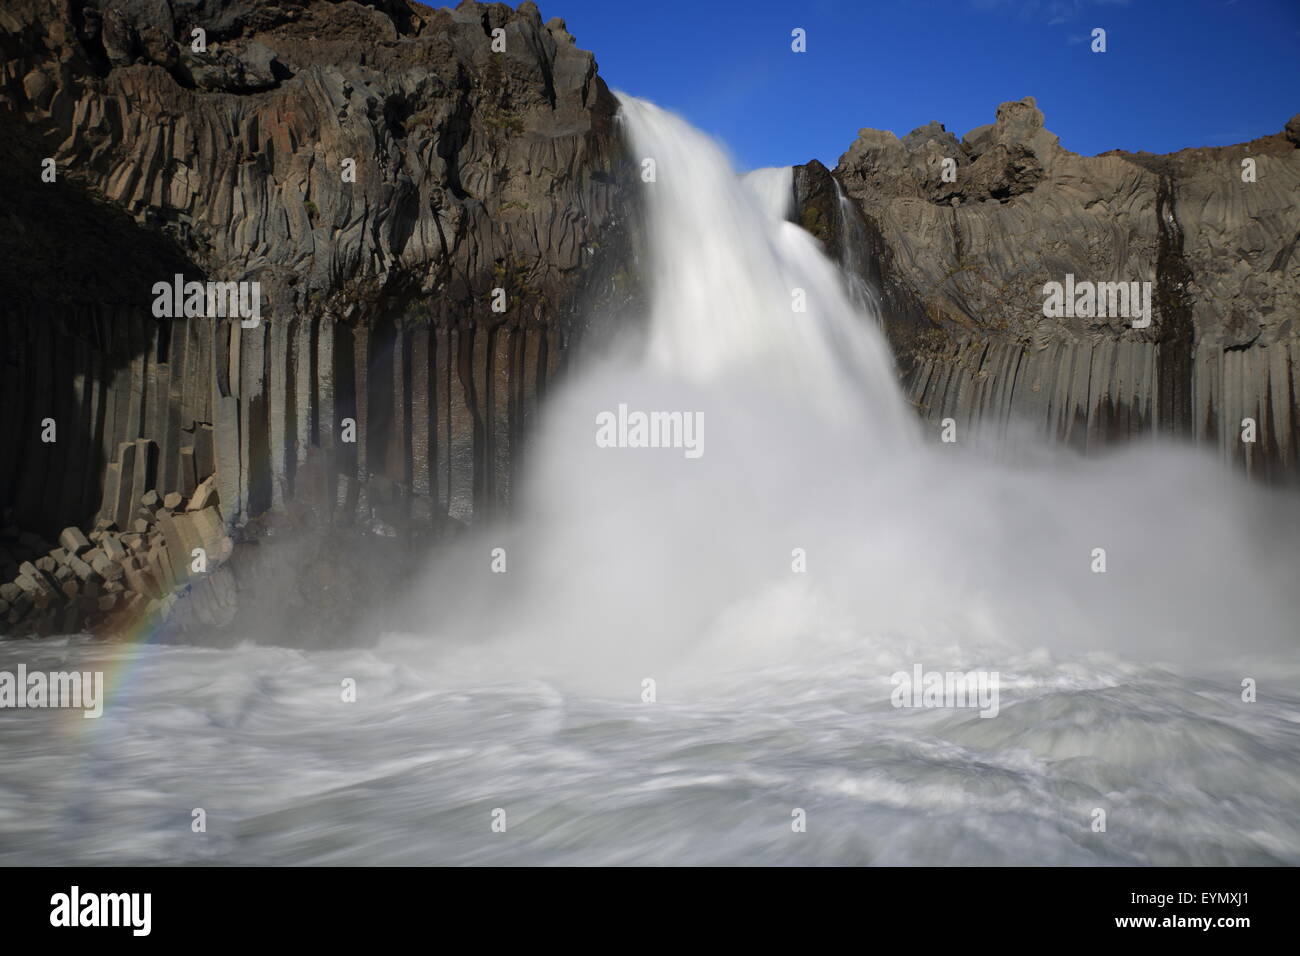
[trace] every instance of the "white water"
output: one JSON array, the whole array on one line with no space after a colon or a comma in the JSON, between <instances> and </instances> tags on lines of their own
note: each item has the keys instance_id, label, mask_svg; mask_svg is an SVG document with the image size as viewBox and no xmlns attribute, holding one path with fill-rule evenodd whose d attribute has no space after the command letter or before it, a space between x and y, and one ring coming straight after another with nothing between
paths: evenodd
<instances>
[{"instance_id":1,"label":"white water","mask_svg":"<svg viewBox=\"0 0 1300 956\"><path fill-rule=\"evenodd\" d=\"M656 157L658 181L647 187L654 315L645 358L596 364L550 402L514 524L483 531L439 558L413 604L428 627L350 652L93 646L82 640L0 644L0 669L131 663L132 678L97 722L36 711L0 713L0 862L435 863L1300 863L1300 781L1296 503L1247 486L1186 451L1147 444L1094 462L1047 450L1007 465L962 443L941 446L902 403L876 324L849 304L840 278L803 232L780 220L789 172L769 171L738 181L713 144L678 120L642 102L622 100L635 155ZM931 670L997 669L1002 675L1001 713L891 708L889 675L918 663ZM677 449L596 449L594 415L617 407L704 412L705 455L690 461ZM191 808L208 810L208 834L190 833ZM508 573L490 573L490 548L506 548ZM1109 572L1091 573L1091 548L1107 548ZM339 703L339 682L357 679L358 702ZM1242 678L1258 680L1259 702L1240 701ZM808 312L791 312L792 287L807 290ZM807 833L790 832L794 807L808 811ZM807 551L807 573L791 572L791 549ZM1095 807L1107 810L1107 833L1089 830ZM489 829L495 807L507 810L507 833ZM641 702L646 677L657 680L657 702Z\"/></svg>"}]
</instances>

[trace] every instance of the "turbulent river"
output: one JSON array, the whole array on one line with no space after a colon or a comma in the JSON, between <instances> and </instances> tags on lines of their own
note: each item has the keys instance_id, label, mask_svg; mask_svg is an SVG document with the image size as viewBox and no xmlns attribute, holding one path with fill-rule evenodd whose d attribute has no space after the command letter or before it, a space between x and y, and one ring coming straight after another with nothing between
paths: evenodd
<instances>
[{"instance_id":1,"label":"turbulent river","mask_svg":"<svg viewBox=\"0 0 1300 956\"><path fill-rule=\"evenodd\" d=\"M710 139L650 104L623 96L622 120L636 156L655 160L645 191L649 247L642 267L653 298L644 342L592 362L549 401L512 522L479 530L439 554L410 600L418 632L373 634L354 650L302 651L248 644L231 649L99 643L83 638L0 643L0 669L104 671L107 700L98 720L70 710L8 710L0 714L0 863L137 864L1300 864L1300 535L1296 499L1248 486L1199 453L1149 442L1090 461L1011 435L941 441L904 404L878 324L809 235L787 221L791 171L766 169L740 178ZM599 447L596 422L619 408L698 416L697 448ZM965 706L899 706L897 675L925 672L997 674L996 714Z\"/></svg>"}]
</instances>

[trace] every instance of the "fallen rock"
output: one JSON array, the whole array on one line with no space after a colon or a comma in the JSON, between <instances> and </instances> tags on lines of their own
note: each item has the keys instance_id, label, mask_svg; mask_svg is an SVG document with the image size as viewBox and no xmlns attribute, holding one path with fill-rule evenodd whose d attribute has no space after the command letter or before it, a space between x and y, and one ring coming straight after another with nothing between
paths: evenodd
<instances>
[{"instance_id":1,"label":"fallen rock","mask_svg":"<svg viewBox=\"0 0 1300 956\"><path fill-rule=\"evenodd\" d=\"M74 557L69 560L68 566L76 576L79 579L83 582L89 582L97 578L96 573L91 566L80 558Z\"/></svg>"},{"instance_id":2,"label":"fallen rock","mask_svg":"<svg viewBox=\"0 0 1300 956\"><path fill-rule=\"evenodd\" d=\"M126 552L122 545L120 540L117 535L106 534L102 544L105 555L111 560L115 562L120 562L126 560Z\"/></svg>"},{"instance_id":3,"label":"fallen rock","mask_svg":"<svg viewBox=\"0 0 1300 956\"><path fill-rule=\"evenodd\" d=\"M217 491L216 476L214 475L201 482L192 496L186 510L191 512L205 509L217 503Z\"/></svg>"},{"instance_id":4,"label":"fallen rock","mask_svg":"<svg viewBox=\"0 0 1300 956\"><path fill-rule=\"evenodd\" d=\"M91 543L80 529L75 527L68 527L61 532L59 542L69 555L79 555L91 548Z\"/></svg>"},{"instance_id":5,"label":"fallen rock","mask_svg":"<svg viewBox=\"0 0 1300 956\"><path fill-rule=\"evenodd\" d=\"M95 572L108 583L110 587L123 576L123 568L102 553L97 555L91 565Z\"/></svg>"}]
</instances>

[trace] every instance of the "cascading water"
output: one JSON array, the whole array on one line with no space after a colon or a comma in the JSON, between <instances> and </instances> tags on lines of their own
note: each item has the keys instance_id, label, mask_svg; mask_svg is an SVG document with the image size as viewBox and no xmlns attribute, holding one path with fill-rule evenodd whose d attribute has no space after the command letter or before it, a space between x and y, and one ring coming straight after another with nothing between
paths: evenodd
<instances>
[{"instance_id":1,"label":"cascading water","mask_svg":"<svg viewBox=\"0 0 1300 956\"><path fill-rule=\"evenodd\" d=\"M725 390L734 377L750 377L760 367L765 388L796 391L798 404L835 414L860 403L871 406L876 427L903 434L908 413L896 389L892 361L881 337L866 330L845 292L841 277L807 232L784 219L792 194L790 170L766 170L738 180L720 148L705 135L650 103L623 97L621 115L635 153L654 162L655 180L646 193L651 247L649 285L652 291L649 356L652 365L693 382L710 382Z\"/></svg>"},{"instance_id":2,"label":"cascading water","mask_svg":"<svg viewBox=\"0 0 1300 956\"><path fill-rule=\"evenodd\" d=\"M844 252L844 274L849 287L850 299L861 313L874 316L879 324L881 318L879 297L865 279L868 244L865 231L859 215L852 202L844 193L838 181L834 181L840 224L840 244Z\"/></svg>"},{"instance_id":3,"label":"cascading water","mask_svg":"<svg viewBox=\"0 0 1300 956\"><path fill-rule=\"evenodd\" d=\"M760 209L769 221L780 222L787 219L794 202L793 170L789 167L765 167L746 173L741 179L742 184L751 190L757 198Z\"/></svg>"},{"instance_id":4,"label":"cascading water","mask_svg":"<svg viewBox=\"0 0 1300 956\"><path fill-rule=\"evenodd\" d=\"M621 98L633 151L656 162L656 182L646 184L652 313L645 356L594 363L549 401L515 522L479 531L441 556L412 602L427 626L364 651L300 652L249 646L224 651L51 642L21 647L27 663L132 671L100 719L60 731L48 711L5 716L0 794L0 861L320 863L1300 863L1295 503L1229 479L1197 455L1151 443L1092 462L1046 449L1010 468L925 434L901 399L879 330L849 302L841 278L804 232L784 221L790 172L768 170L738 181L715 145L680 120L644 102ZM998 671L1002 685L996 718L963 708L895 708L890 675L919 666L929 671ZM697 458L676 447L598 447L597 417L620 408L703 416ZM190 833L193 806L209 809L207 838ZM357 702L339 704L340 680L357 681ZM507 812L507 833L491 832L493 809ZM807 833L791 831L793 809L807 812ZM1259 700L1242 702L1245 678L1258 681ZM1106 549L1107 572L1093 573L1095 548ZM1107 811L1107 831L1093 832L1096 808ZM0 669L19 653L0 644Z\"/></svg>"}]
</instances>

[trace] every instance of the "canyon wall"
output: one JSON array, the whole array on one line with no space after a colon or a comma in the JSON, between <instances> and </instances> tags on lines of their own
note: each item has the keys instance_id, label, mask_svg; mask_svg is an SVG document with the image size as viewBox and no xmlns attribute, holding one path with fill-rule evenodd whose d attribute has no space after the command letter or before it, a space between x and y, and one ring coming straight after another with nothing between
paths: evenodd
<instances>
[{"instance_id":1,"label":"canyon wall","mask_svg":"<svg viewBox=\"0 0 1300 956\"><path fill-rule=\"evenodd\" d=\"M1295 482L1300 474L1300 255L1300 116L1281 133L1232 147L1185 150L1168 156L1114 152L1087 158L1062 149L1032 98L999 106L995 124L975 129L960 140L935 122L900 139L890 132L864 129L832 172L815 162L796 169L797 216L844 263L863 274L881 294L883 314L908 397L926 418L999 429L1018 418L1081 450L1092 450L1155 432L1218 447L1223 457L1270 481ZM1122 316L1046 318L1043 286L1071 275L1079 282L1152 282L1152 325L1140 330ZM1241 441L1244 418L1257 422L1256 442Z\"/></svg>"},{"instance_id":2,"label":"canyon wall","mask_svg":"<svg viewBox=\"0 0 1300 956\"><path fill-rule=\"evenodd\" d=\"M313 518L380 534L431 537L505 510L538 403L595 317L612 320L633 295L627 264L635 171L623 156L614 123L617 103L560 19L543 23L535 5L472 4L439 11L406 2L131 0L15 0L0 10L0 146L6 171L1 291L9 305L0 332L0 531L0 580L9 580L66 526L132 534L146 493L189 495L209 476L228 532L262 516L310 507ZM158 317L153 286L174 277L258 284L261 322L209 315ZM39 607L9 625L21 631L47 610Z\"/></svg>"}]
</instances>

